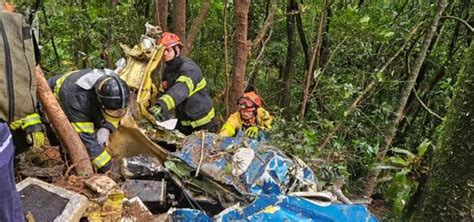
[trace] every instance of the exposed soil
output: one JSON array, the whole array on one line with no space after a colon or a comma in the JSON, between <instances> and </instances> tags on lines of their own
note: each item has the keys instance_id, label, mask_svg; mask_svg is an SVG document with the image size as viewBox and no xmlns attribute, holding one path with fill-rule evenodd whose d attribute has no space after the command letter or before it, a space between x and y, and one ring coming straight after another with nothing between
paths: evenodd
<instances>
[{"instance_id":1,"label":"exposed soil","mask_svg":"<svg viewBox=\"0 0 474 222\"><path fill-rule=\"evenodd\" d=\"M373 199L371 203L367 206L370 212L377 217L377 219L381 220L386 216L390 214L391 210L391 206L383 200L381 199Z\"/></svg>"},{"instance_id":2,"label":"exposed soil","mask_svg":"<svg viewBox=\"0 0 474 222\"><path fill-rule=\"evenodd\" d=\"M137 220L135 221L152 221L154 217L152 215L145 211L143 211L138 202L132 202L129 206L124 205L122 213L122 218L133 218Z\"/></svg>"},{"instance_id":3,"label":"exposed soil","mask_svg":"<svg viewBox=\"0 0 474 222\"><path fill-rule=\"evenodd\" d=\"M67 180L63 180L55 181L53 184L64 188L81 194L84 195L90 199L94 199L98 197L99 195L94 192L86 187L84 181L90 178L91 177L79 177L74 175L67 177Z\"/></svg>"}]
</instances>

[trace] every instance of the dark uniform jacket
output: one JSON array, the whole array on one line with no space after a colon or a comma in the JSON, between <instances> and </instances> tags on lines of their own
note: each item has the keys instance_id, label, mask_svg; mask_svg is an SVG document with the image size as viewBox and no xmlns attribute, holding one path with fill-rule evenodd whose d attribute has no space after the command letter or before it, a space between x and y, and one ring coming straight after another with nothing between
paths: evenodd
<instances>
[{"instance_id":1,"label":"dark uniform jacket","mask_svg":"<svg viewBox=\"0 0 474 222\"><path fill-rule=\"evenodd\" d=\"M176 128L185 134L189 134L193 131L203 129L207 129L214 132L217 130L217 125L214 118L214 112L212 100L209 94L205 78L204 78L200 69L193 61L183 56L180 56L165 64L166 66L163 76L163 82L165 82L165 93L159 98L157 103L167 112L176 107L176 116L179 121Z\"/></svg>"},{"instance_id":2,"label":"dark uniform jacket","mask_svg":"<svg viewBox=\"0 0 474 222\"><path fill-rule=\"evenodd\" d=\"M118 123L113 123L105 120L101 112L101 107L97 98L94 86L95 82L103 75L105 70L96 70L82 70L55 76L48 79L48 83L53 92L75 130L79 134L81 139L84 143L95 167L100 168L108 164L111 158L109 154L98 143L95 137L96 129L104 127L108 129L112 132L116 129ZM105 72L111 72L110 69Z\"/></svg>"}]
</instances>

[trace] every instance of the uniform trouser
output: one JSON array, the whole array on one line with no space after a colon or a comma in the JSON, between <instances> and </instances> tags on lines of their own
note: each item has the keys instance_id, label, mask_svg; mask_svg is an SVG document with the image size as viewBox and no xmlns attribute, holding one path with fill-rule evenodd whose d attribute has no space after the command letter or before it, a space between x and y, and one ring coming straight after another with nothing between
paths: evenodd
<instances>
[{"instance_id":1,"label":"uniform trouser","mask_svg":"<svg viewBox=\"0 0 474 222\"><path fill-rule=\"evenodd\" d=\"M218 126L216 118L213 118L210 122L201 126L194 128L191 126L183 126L181 123L181 121L178 121L176 128L177 130L186 135L190 135L192 133L196 131L202 130L206 130L213 133L216 133L218 129Z\"/></svg>"},{"instance_id":2,"label":"uniform trouser","mask_svg":"<svg viewBox=\"0 0 474 222\"><path fill-rule=\"evenodd\" d=\"M0 122L0 221L4 222L20 222L24 221L23 212L19 195L17 191L14 177L13 164L14 151L11 134L8 128L7 124Z\"/></svg>"}]
</instances>

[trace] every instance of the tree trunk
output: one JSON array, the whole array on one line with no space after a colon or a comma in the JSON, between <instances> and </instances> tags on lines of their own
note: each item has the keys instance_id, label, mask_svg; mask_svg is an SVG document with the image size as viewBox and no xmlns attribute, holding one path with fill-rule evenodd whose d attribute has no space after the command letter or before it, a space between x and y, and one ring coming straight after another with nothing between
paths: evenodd
<instances>
[{"instance_id":1,"label":"tree trunk","mask_svg":"<svg viewBox=\"0 0 474 222\"><path fill-rule=\"evenodd\" d=\"M284 67L281 80L282 90L279 103L280 107L284 109L283 115L286 120L291 120L291 88L290 90L291 82L291 78L293 74L294 70L294 63L293 59L295 56L295 16L292 12L293 10L297 10L295 0L289 0L287 6L287 19L286 26L288 42L287 49L286 63Z\"/></svg>"},{"instance_id":2,"label":"tree trunk","mask_svg":"<svg viewBox=\"0 0 474 222\"><path fill-rule=\"evenodd\" d=\"M303 99L299 114L300 120L303 120L305 115L306 107L309 96L309 90L313 76L313 66L319 69L320 53L323 35L325 28L327 18L327 14L329 5L329 0L323 0L323 6L321 11L320 22L317 35L315 37L313 48L313 53L307 70L304 84Z\"/></svg>"},{"instance_id":3,"label":"tree trunk","mask_svg":"<svg viewBox=\"0 0 474 222\"><path fill-rule=\"evenodd\" d=\"M248 15L250 4L250 0L240 0L235 2L235 20L236 24L235 35L235 46L234 67L234 71L232 77L229 98L229 103L230 113L237 111L237 100L242 94L244 90L244 83L246 66L250 44L247 38L248 28Z\"/></svg>"},{"instance_id":4,"label":"tree trunk","mask_svg":"<svg viewBox=\"0 0 474 222\"><path fill-rule=\"evenodd\" d=\"M154 16L155 25L156 25L160 26L163 31L167 31L167 27L168 9L168 0L155 0L155 18Z\"/></svg>"},{"instance_id":5,"label":"tree trunk","mask_svg":"<svg viewBox=\"0 0 474 222\"><path fill-rule=\"evenodd\" d=\"M186 22L186 0L173 0L173 33L179 36L180 37L182 42L186 42L185 38Z\"/></svg>"},{"instance_id":6,"label":"tree trunk","mask_svg":"<svg viewBox=\"0 0 474 222\"><path fill-rule=\"evenodd\" d=\"M420 88L420 96L422 101L427 101L430 93L442 78L443 79L446 73L447 69L453 61L453 57L459 48L456 44L460 35L460 28L462 23L458 20L454 29L452 35L447 52L447 58L436 73L429 83ZM412 121L416 119L420 112L420 105L417 100L413 99L414 95L412 94L407 103L408 104L405 109L403 113L411 113L410 118L404 118L400 123L399 129L403 131L399 137L400 138L404 138L410 131L410 126L407 126L410 119ZM459 5L459 17L467 20L469 15L469 0L464 0L462 4Z\"/></svg>"},{"instance_id":7,"label":"tree trunk","mask_svg":"<svg viewBox=\"0 0 474 222\"><path fill-rule=\"evenodd\" d=\"M224 102L225 112L224 119L226 119L229 117L230 113L229 99L230 95L230 87L231 83L230 82L230 78L228 68L228 43L227 22L227 10L228 0L224 0L223 24L224 32L224 74L225 78L224 97Z\"/></svg>"},{"instance_id":8,"label":"tree trunk","mask_svg":"<svg viewBox=\"0 0 474 222\"><path fill-rule=\"evenodd\" d=\"M113 34L113 27L112 29L113 24L112 20L109 20L107 26L107 30L108 30L104 35L106 36L103 39L101 57L104 61L105 65L105 68L114 69L114 64L112 60L109 55L109 50L111 46L113 41L113 37L112 32ZM116 12L116 7L118 3L118 0L113 0L111 3L110 16L114 16Z\"/></svg>"},{"instance_id":9,"label":"tree trunk","mask_svg":"<svg viewBox=\"0 0 474 222\"><path fill-rule=\"evenodd\" d=\"M447 4L445 0L439 0L439 5L430 27L428 30L421 49L416 60L412 71L409 75L407 80L405 84L401 90L400 96L398 101L394 108L393 115L385 130L384 140L381 143L379 152L376 158L375 163L381 162L384 158L388 149L392 142L396 134L397 129L400 121L402 117L402 113L406 105L408 98L410 94L413 89L414 85L427 54L427 52L434 35L436 32L441 16L445 9ZM378 169L373 169L369 175L366 181L366 186L364 190L364 195L368 197L372 195L373 191L377 184L376 182L381 170Z\"/></svg>"},{"instance_id":10,"label":"tree trunk","mask_svg":"<svg viewBox=\"0 0 474 222\"><path fill-rule=\"evenodd\" d=\"M38 65L36 68L37 92L37 96L43 105L48 118L56 131L62 144L64 145L72 162L75 167L74 168L77 175L93 175L93 168L88 154L84 145L79 136L75 131L52 93L41 69Z\"/></svg>"},{"instance_id":11,"label":"tree trunk","mask_svg":"<svg viewBox=\"0 0 474 222\"><path fill-rule=\"evenodd\" d=\"M187 36L186 39L183 50L183 55L187 56L191 51L193 42L197 34L201 27L209 8L211 0L205 0L202 7L201 8L198 15L193 21L190 31Z\"/></svg>"},{"instance_id":12,"label":"tree trunk","mask_svg":"<svg viewBox=\"0 0 474 222\"><path fill-rule=\"evenodd\" d=\"M296 15L296 19L297 27L300 39L301 44L303 49L305 62L305 69L306 71L309 67L309 59L310 61L308 49L309 48L306 40L303 26L301 16L301 12L298 5L297 5L299 13L297 14Z\"/></svg>"},{"instance_id":13,"label":"tree trunk","mask_svg":"<svg viewBox=\"0 0 474 222\"><path fill-rule=\"evenodd\" d=\"M471 163L474 158L474 118L473 114L474 106L474 45L471 45L469 52L466 58L466 67L459 75L453 99L447 114L442 133L433 157L432 173L425 188L422 198L421 204L414 216L414 221L428 221L434 219L441 221L472 221L474 217L472 210L474 206L474 165Z\"/></svg>"}]
</instances>

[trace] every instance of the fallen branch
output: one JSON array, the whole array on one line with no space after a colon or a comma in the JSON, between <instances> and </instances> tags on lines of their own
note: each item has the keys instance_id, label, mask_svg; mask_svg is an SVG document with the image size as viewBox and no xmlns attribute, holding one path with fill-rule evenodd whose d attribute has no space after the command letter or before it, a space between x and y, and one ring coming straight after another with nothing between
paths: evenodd
<instances>
[{"instance_id":1,"label":"fallen branch","mask_svg":"<svg viewBox=\"0 0 474 222\"><path fill-rule=\"evenodd\" d=\"M84 158L86 159L79 160L79 161L75 163L70 166L68 166L67 170L66 170L64 175L65 177L63 178L67 179L68 176L71 176L69 174L71 170L75 167L76 167L76 165L82 161L87 160L91 160L88 158Z\"/></svg>"},{"instance_id":2,"label":"fallen branch","mask_svg":"<svg viewBox=\"0 0 474 222\"><path fill-rule=\"evenodd\" d=\"M48 118L50 121L61 142L64 146L75 167L75 171L77 175L92 175L94 172L90 161L81 161L84 159L89 159L89 156L83 143L78 134L77 134L58 103L51 90L45 78L40 66L36 66L36 71L37 97L42 103Z\"/></svg>"},{"instance_id":3,"label":"fallen branch","mask_svg":"<svg viewBox=\"0 0 474 222\"><path fill-rule=\"evenodd\" d=\"M200 152L200 158L197 169L195 175L195 177L197 177L199 173L202 163L204 155L204 151L205 135L205 131L201 131L202 135L202 140Z\"/></svg>"}]
</instances>

